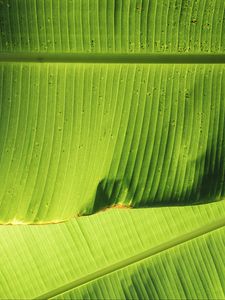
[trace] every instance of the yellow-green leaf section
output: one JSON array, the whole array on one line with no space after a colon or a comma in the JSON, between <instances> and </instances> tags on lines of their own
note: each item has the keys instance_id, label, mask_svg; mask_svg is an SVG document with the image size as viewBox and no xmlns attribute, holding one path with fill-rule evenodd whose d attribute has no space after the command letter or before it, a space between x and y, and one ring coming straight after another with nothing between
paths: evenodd
<instances>
[{"instance_id":1,"label":"yellow-green leaf section","mask_svg":"<svg viewBox=\"0 0 225 300\"><path fill-rule=\"evenodd\" d=\"M0 226L0 299L31 299L35 298L46 299L53 297L68 299L178 299L223 299L225 290L224 264L225 218L225 202L221 201L208 204L183 207L171 207L127 210L113 209L87 217L83 217L59 224L24 226Z\"/></svg>"},{"instance_id":2,"label":"yellow-green leaf section","mask_svg":"<svg viewBox=\"0 0 225 300\"><path fill-rule=\"evenodd\" d=\"M25 222L46 222L66 220L79 214L88 214L116 204L138 207L159 205L201 203L208 201L220 200L224 196L225 152L225 96L225 65L194 65L112 64L84 64L46 63L41 65L37 63L7 63L0 64L1 98L0 133L0 218L2 223Z\"/></svg>"},{"instance_id":3,"label":"yellow-green leaf section","mask_svg":"<svg viewBox=\"0 0 225 300\"><path fill-rule=\"evenodd\" d=\"M66 53L107 53L111 54L118 53L194 53L200 54L211 53L224 53L225 49L224 15L225 3L221 0L120 0L45 0L1 0L0 7L1 24L0 29L0 52L15 53L21 52L28 53L45 53L49 52Z\"/></svg>"},{"instance_id":4,"label":"yellow-green leaf section","mask_svg":"<svg viewBox=\"0 0 225 300\"><path fill-rule=\"evenodd\" d=\"M225 4L222 0L9 0L0 0L0 223L51 223L72 219L66 223L38 226L1 226L0 231L0 299L7 299L179 299L223 299L225 294L224 260L225 218L224 196L225 192L225 21L224 16ZM89 214L103 210L108 207L122 207L86 217L74 218L75 216ZM140 207L131 210L127 207Z\"/></svg>"},{"instance_id":5,"label":"yellow-green leaf section","mask_svg":"<svg viewBox=\"0 0 225 300\"><path fill-rule=\"evenodd\" d=\"M0 202L0 223L43 223L64 221L78 215L90 214L110 206L138 207L200 203L221 200L224 196L225 165L224 154L225 148L224 129L225 121L224 24L224 0L207 1L127 0L123 1L109 0L66 1L34 0L1 0L0 5Z\"/></svg>"}]
</instances>

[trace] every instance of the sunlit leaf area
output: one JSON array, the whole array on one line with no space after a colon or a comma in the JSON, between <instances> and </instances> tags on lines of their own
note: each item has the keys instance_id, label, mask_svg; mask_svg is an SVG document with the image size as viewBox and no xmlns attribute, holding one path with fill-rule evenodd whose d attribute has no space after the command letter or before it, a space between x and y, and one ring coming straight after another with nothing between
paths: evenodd
<instances>
[{"instance_id":1,"label":"sunlit leaf area","mask_svg":"<svg viewBox=\"0 0 225 300\"><path fill-rule=\"evenodd\" d=\"M0 299L125 299L225 299L225 0L0 0Z\"/></svg>"}]
</instances>

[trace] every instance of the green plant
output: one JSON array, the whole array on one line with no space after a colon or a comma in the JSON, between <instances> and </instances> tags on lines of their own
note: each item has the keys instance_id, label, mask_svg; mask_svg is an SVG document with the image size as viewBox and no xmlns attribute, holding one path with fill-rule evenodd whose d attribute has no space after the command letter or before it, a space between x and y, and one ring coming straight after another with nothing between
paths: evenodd
<instances>
[{"instance_id":1,"label":"green plant","mask_svg":"<svg viewBox=\"0 0 225 300\"><path fill-rule=\"evenodd\" d=\"M224 0L181 1L153 0L71 0L1 0L0 5L0 223L5 224L41 224L43 225L0 227L0 298L73 298L77 299L122 298L181 299L224 298L225 282L224 264L225 186L225 64Z\"/></svg>"}]
</instances>

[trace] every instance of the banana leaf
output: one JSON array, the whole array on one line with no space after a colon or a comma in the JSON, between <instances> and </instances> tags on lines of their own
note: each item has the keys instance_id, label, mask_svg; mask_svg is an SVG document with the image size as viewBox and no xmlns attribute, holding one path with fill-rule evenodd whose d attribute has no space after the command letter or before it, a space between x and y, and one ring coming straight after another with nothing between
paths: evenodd
<instances>
[{"instance_id":1,"label":"banana leaf","mask_svg":"<svg viewBox=\"0 0 225 300\"><path fill-rule=\"evenodd\" d=\"M3 0L0 4L0 83L0 224L35 223L48 223L64 221L80 215L87 215L109 207L145 207L167 205L189 205L224 199L225 189L225 141L224 137L225 113L225 84L224 66L225 58L224 1L148 1L87 0L83 1Z\"/></svg>"},{"instance_id":2,"label":"banana leaf","mask_svg":"<svg viewBox=\"0 0 225 300\"><path fill-rule=\"evenodd\" d=\"M225 230L225 54L225 1L219 0L0 0L0 223L14 226L0 226L0 298L5 299L189 299L225 299ZM18 224L43 224L39 225L18 226Z\"/></svg>"},{"instance_id":3,"label":"banana leaf","mask_svg":"<svg viewBox=\"0 0 225 300\"><path fill-rule=\"evenodd\" d=\"M224 249L225 243L225 200L201 205L174 207L130 209L112 209L89 216L77 218L60 224L0 226L0 299L48 299L52 298L61 299L223 299L225 292L225 253Z\"/></svg>"}]
</instances>

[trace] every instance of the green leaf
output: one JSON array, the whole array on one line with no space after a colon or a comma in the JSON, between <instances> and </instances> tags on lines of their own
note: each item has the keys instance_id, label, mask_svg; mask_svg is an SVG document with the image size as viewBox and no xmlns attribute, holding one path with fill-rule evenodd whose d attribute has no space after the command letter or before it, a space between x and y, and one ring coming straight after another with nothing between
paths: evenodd
<instances>
[{"instance_id":1,"label":"green leaf","mask_svg":"<svg viewBox=\"0 0 225 300\"><path fill-rule=\"evenodd\" d=\"M89 214L108 206L119 205L140 207L144 206L199 203L223 199L225 192L225 141L224 137L225 103L225 65L120 65L70 64L2 63L0 66L1 88L0 149L1 158L0 167L0 191L1 201L0 218L2 223L29 222L48 222L66 220L78 214Z\"/></svg>"},{"instance_id":2,"label":"green leaf","mask_svg":"<svg viewBox=\"0 0 225 300\"><path fill-rule=\"evenodd\" d=\"M224 64L216 65L212 62L225 61L224 50L223 1L192 1L191 6L188 1L75 1L1 0L0 5L1 28L0 35L0 80L1 84L0 109L0 223L42 223L63 221L78 215L89 214L111 206L137 207L199 203L224 199L225 161L223 154L225 150L224 127L225 112L224 83ZM195 61L207 62L209 58L212 64L191 64ZM167 64L152 64L152 62L167 62Z\"/></svg>"},{"instance_id":3,"label":"green leaf","mask_svg":"<svg viewBox=\"0 0 225 300\"><path fill-rule=\"evenodd\" d=\"M224 263L225 219L225 200L214 203L196 206L155 208L134 210L125 210L113 209L87 217L83 217L60 224L49 225L19 226L0 226L0 299L27 299L38 298L45 299L53 297L71 299L135 299L223 299L225 291Z\"/></svg>"},{"instance_id":4,"label":"green leaf","mask_svg":"<svg viewBox=\"0 0 225 300\"><path fill-rule=\"evenodd\" d=\"M224 53L225 47L224 12L225 4L222 0L176 0L99 0L65 0L61 1L53 0L1 0L0 5L1 28L0 35L0 51L10 53L45 53L49 52L66 53L70 52L77 53L180 53L194 53L199 54L210 53Z\"/></svg>"},{"instance_id":5,"label":"green leaf","mask_svg":"<svg viewBox=\"0 0 225 300\"><path fill-rule=\"evenodd\" d=\"M225 294L224 260L225 187L225 36L224 1L219 0L45 0L0 0L0 224L38 223L42 224L70 220L61 224L37 226L0 226L0 299L52 299L223 299ZM109 208L113 209L87 217L73 218L79 215L87 215ZM120 208L139 207L139 210L115 209Z\"/></svg>"}]
</instances>

